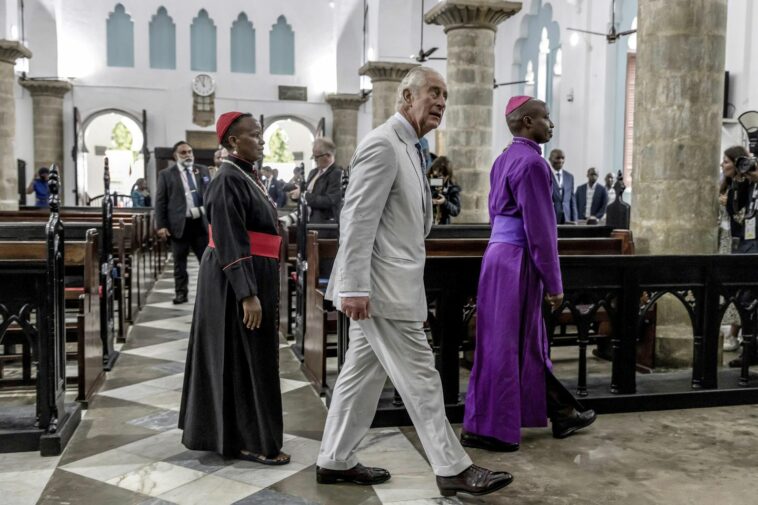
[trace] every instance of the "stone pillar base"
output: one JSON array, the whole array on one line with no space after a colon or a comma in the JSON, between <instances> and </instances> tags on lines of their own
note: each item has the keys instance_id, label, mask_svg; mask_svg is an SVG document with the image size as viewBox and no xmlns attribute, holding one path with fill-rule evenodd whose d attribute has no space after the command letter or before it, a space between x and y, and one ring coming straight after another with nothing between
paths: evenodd
<instances>
[{"instance_id":1,"label":"stone pillar base","mask_svg":"<svg viewBox=\"0 0 758 505\"><path fill-rule=\"evenodd\" d=\"M420 65L416 63L406 63L371 61L362 66L359 70L359 75L366 75L370 77L372 81L372 93L371 97L372 105L372 121L373 129L384 123L396 110L396 94L398 85L409 71L413 68Z\"/></svg>"}]
</instances>

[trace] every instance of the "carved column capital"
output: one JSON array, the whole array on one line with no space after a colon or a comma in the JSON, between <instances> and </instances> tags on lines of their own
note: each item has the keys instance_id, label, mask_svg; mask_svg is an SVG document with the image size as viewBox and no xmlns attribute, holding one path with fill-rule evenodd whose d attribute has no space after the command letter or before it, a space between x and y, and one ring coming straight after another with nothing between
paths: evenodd
<instances>
[{"instance_id":1,"label":"carved column capital","mask_svg":"<svg viewBox=\"0 0 758 505\"><path fill-rule=\"evenodd\" d=\"M412 68L419 66L419 63L407 63L379 61L370 61L363 65L359 70L359 75L365 75L371 78L372 83L382 81L393 81L399 83Z\"/></svg>"},{"instance_id":2,"label":"carved column capital","mask_svg":"<svg viewBox=\"0 0 758 505\"><path fill-rule=\"evenodd\" d=\"M325 101L330 105L333 110L337 109L358 110L361 105L367 101L368 97L367 95L358 94L336 93L327 95Z\"/></svg>"},{"instance_id":3,"label":"carved column capital","mask_svg":"<svg viewBox=\"0 0 758 505\"><path fill-rule=\"evenodd\" d=\"M25 46L18 41L12 40L0 40L0 62L15 64L16 60L20 58L29 58L32 56L32 52Z\"/></svg>"},{"instance_id":4,"label":"carved column capital","mask_svg":"<svg viewBox=\"0 0 758 505\"><path fill-rule=\"evenodd\" d=\"M443 26L445 34L452 30L465 28L472 29L488 29L496 32L498 25L522 9L522 1L500 0L443 0L426 13L424 19L427 24L435 24Z\"/></svg>"},{"instance_id":5,"label":"carved column capital","mask_svg":"<svg viewBox=\"0 0 758 505\"><path fill-rule=\"evenodd\" d=\"M42 96L50 96L59 98L63 98L73 87L69 81L65 80L29 79L19 79L19 84L30 92L33 97Z\"/></svg>"}]
</instances>

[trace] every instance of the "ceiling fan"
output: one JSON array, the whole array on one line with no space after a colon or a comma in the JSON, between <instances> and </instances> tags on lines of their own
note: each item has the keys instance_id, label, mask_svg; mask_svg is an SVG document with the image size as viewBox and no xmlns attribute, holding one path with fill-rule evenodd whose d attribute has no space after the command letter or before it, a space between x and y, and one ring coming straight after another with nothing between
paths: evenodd
<instances>
[{"instance_id":1,"label":"ceiling fan","mask_svg":"<svg viewBox=\"0 0 758 505\"><path fill-rule=\"evenodd\" d=\"M421 63L425 62L429 60L445 60L448 58L442 57L431 57L431 55L439 49L436 47L432 47L425 51L423 47L424 23L424 0L422 0L421 5L421 28L420 32L421 36L420 44L420 48L417 54L409 56L416 61Z\"/></svg>"},{"instance_id":2,"label":"ceiling fan","mask_svg":"<svg viewBox=\"0 0 758 505\"><path fill-rule=\"evenodd\" d=\"M610 31L607 33L598 32L581 29L571 28L567 28L567 30L595 35L604 36L609 43L615 43L620 37L632 34L638 30L634 29L619 32L618 33L616 29L615 18L615 0L612 0L612 17Z\"/></svg>"}]
</instances>

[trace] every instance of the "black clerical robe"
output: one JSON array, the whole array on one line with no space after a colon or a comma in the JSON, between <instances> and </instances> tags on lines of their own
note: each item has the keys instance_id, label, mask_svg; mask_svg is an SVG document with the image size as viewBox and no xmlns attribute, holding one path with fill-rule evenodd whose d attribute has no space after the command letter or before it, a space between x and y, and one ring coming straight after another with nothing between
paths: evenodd
<instances>
[{"instance_id":1,"label":"black clerical robe","mask_svg":"<svg viewBox=\"0 0 758 505\"><path fill-rule=\"evenodd\" d=\"M208 247L202 258L187 357L179 421L179 427L184 430L182 441L188 449L212 451L234 458L242 450L271 457L278 455L283 444L283 429L278 357L278 259L251 255L249 231L277 235L277 214L265 193L250 180L253 170L252 164L231 156L229 162L224 162L206 191L205 204L212 231L213 247ZM259 329L249 330L244 327L241 300L257 294L262 307L262 323Z\"/></svg>"}]
</instances>

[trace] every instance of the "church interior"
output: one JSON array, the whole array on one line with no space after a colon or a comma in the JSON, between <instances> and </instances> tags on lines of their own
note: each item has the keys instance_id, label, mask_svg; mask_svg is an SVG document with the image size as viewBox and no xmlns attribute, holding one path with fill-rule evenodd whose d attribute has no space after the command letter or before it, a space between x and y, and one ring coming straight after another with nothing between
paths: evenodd
<instances>
[{"instance_id":1,"label":"church interior","mask_svg":"<svg viewBox=\"0 0 758 505\"><path fill-rule=\"evenodd\" d=\"M115 504L461 505L466 504L603 505L755 504L758 422L758 249L755 214L758 186L758 83L758 4L753 0L232 0L0 0L0 502L8 505ZM340 246L339 209L318 220L308 198L326 178L321 156L340 168L343 201L356 151L371 132L396 115L399 85L418 66L430 67L445 79L448 94L440 126L420 139L420 156L433 191L455 181L455 210L444 214L435 206L434 223L425 239L424 287L429 311L423 327L441 382L445 414L460 437L477 340L477 283L490 236L490 169L514 141L505 113L512 96L527 96L544 102L555 130L540 152L551 169L564 300L559 307L542 307L554 375L576 399L599 415L594 425L564 440L541 428L524 428L517 453L466 448L474 464L512 472L513 484L489 496L441 496L427 455L398 388L387 379L369 432L356 450L361 463L391 470L391 481L367 486L318 484L315 467L338 375L347 361L351 322L325 295ZM159 209L168 174L183 161L176 147L186 145L197 166L216 168L225 163L217 120L229 110L251 114L265 144L257 169L278 218L279 251L275 309L286 465L272 466L185 447L179 425L182 396L201 268L188 246L181 266ZM183 180L189 209L201 183L213 183L217 173L196 171ZM437 160L446 160L455 176L437 175Z\"/></svg>"}]
</instances>

